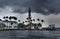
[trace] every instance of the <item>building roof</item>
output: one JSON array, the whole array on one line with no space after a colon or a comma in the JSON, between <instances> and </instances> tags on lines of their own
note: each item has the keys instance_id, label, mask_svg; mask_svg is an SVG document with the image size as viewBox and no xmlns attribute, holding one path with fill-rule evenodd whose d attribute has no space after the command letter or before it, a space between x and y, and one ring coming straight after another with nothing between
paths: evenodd
<instances>
[{"instance_id":1,"label":"building roof","mask_svg":"<svg viewBox=\"0 0 60 39\"><path fill-rule=\"evenodd\" d=\"M1 21L3 22L7 22L18 23L16 21Z\"/></svg>"}]
</instances>

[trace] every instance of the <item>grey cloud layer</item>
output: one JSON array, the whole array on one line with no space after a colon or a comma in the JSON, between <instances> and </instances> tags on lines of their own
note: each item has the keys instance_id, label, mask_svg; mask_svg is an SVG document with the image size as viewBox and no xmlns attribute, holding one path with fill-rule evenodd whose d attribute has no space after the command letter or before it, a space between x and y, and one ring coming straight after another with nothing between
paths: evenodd
<instances>
[{"instance_id":1,"label":"grey cloud layer","mask_svg":"<svg viewBox=\"0 0 60 39\"><path fill-rule=\"evenodd\" d=\"M41 13L45 15L51 14L55 14L55 12L58 13L60 12L60 0L0 0L0 7L10 6L14 7L13 10L14 8L14 12L23 13L27 12L29 5L31 8L33 13L34 12Z\"/></svg>"}]
</instances>

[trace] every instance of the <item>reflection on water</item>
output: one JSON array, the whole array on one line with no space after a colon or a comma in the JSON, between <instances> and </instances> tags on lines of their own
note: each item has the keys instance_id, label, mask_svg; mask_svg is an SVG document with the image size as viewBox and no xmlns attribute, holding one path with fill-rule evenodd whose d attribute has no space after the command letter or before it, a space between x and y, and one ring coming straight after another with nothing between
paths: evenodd
<instances>
[{"instance_id":1,"label":"reflection on water","mask_svg":"<svg viewBox=\"0 0 60 39\"><path fill-rule=\"evenodd\" d=\"M36 30L13 30L15 31L12 30L10 31L0 31L0 39L60 39L60 31L48 31Z\"/></svg>"}]
</instances>

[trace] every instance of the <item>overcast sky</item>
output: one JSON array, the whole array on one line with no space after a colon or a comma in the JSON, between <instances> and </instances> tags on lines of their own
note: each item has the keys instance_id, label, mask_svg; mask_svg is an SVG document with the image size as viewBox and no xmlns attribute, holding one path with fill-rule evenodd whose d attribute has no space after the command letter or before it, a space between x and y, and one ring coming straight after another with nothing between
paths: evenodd
<instances>
[{"instance_id":1,"label":"overcast sky","mask_svg":"<svg viewBox=\"0 0 60 39\"><path fill-rule=\"evenodd\" d=\"M48 26L50 24L56 24L56 26L60 26L60 0L0 0L0 17L2 20L3 16L14 16L18 17L18 19L22 20L20 21L25 21L28 16L28 8L31 7L32 13L31 11L32 15L32 18L37 19L38 18L46 20L45 21L43 24L43 26Z\"/></svg>"}]
</instances>

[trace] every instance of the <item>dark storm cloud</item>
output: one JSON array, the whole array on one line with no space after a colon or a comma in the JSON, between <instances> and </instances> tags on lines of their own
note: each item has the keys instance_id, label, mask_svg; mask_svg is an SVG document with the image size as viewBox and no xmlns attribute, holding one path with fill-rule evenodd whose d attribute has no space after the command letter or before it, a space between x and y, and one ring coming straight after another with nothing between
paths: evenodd
<instances>
[{"instance_id":1,"label":"dark storm cloud","mask_svg":"<svg viewBox=\"0 0 60 39\"><path fill-rule=\"evenodd\" d=\"M56 13L60 12L60 0L31 0L31 4L33 8L32 7L33 11L40 13L41 11L41 13L46 15L51 14L55 14L56 11ZM47 9L49 11L44 11Z\"/></svg>"},{"instance_id":2,"label":"dark storm cloud","mask_svg":"<svg viewBox=\"0 0 60 39\"><path fill-rule=\"evenodd\" d=\"M27 5L29 1L30 0L0 0L0 6L1 8L5 8L5 6L9 6L13 7L14 12L23 13L27 12L26 8L29 7ZM25 11L24 12L24 10L25 10Z\"/></svg>"},{"instance_id":3,"label":"dark storm cloud","mask_svg":"<svg viewBox=\"0 0 60 39\"><path fill-rule=\"evenodd\" d=\"M52 14L54 14L59 13L60 11L60 0L0 0L0 7L11 6L13 7L14 12L23 13L27 12L29 5L31 8L33 13L34 12L41 13L45 15ZM55 13L55 12L56 12L57 13Z\"/></svg>"}]
</instances>

